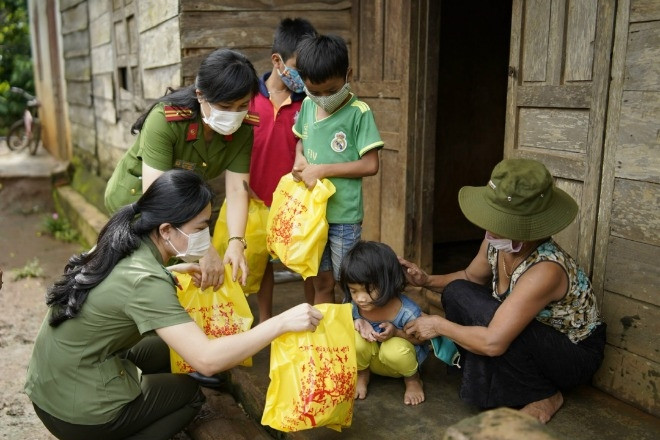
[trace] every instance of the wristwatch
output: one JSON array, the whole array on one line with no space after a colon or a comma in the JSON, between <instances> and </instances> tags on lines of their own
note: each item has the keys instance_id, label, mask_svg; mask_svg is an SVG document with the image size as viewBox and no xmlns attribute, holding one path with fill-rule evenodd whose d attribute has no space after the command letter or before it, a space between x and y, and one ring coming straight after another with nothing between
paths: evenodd
<instances>
[{"instance_id":1,"label":"wristwatch","mask_svg":"<svg viewBox=\"0 0 660 440\"><path fill-rule=\"evenodd\" d=\"M233 240L239 240L243 245L245 250L246 248L247 250L247 243L244 237L234 236L235 237L230 237L228 240L228 244Z\"/></svg>"}]
</instances>

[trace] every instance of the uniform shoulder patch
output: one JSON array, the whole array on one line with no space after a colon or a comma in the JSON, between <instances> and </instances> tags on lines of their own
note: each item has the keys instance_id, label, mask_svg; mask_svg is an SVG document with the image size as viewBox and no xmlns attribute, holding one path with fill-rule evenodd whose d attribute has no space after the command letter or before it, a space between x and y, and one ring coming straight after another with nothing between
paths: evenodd
<instances>
[{"instance_id":1,"label":"uniform shoulder patch","mask_svg":"<svg viewBox=\"0 0 660 440\"><path fill-rule=\"evenodd\" d=\"M260 118L258 113L256 112L248 111L243 121L243 123L252 125L257 126L261 125L260 124Z\"/></svg>"},{"instance_id":2,"label":"uniform shoulder patch","mask_svg":"<svg viewBox=\"0 0 660 440\"><path fill-rule=\"evenodd\" d=\"M173 122L191 119L193 115L193 110L189 108L165 105L163 108L164 110L165 118L167 122Z\"/></svg>"}]
</instances>

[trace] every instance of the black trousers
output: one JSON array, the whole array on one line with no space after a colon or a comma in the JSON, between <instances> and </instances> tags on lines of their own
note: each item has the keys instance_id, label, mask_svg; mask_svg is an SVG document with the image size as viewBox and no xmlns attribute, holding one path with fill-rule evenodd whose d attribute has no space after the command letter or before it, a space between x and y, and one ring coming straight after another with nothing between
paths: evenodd
<instances>
[{"instance_id":1,"label":"black trousers","mask_svg":"<svg viewBox=\"0 0 660 440\"><path fill-rule=\"evenodd\" d=\"M35 405L35 412L50 432L60 440L106 440L123 439L168 440L190 423L205 401L205 397L196 381L187 375L169 373L169 348L158 336L147 336L126 353L126 357L134 363L142 370L141 395L126 405L115 420L101 425L81 425L68 423L50 415Z\"/></svg>"},{"instance_id":2,"label":"black trousers","mask_svg":"<svg viewBox=\"0 0 660 440\"><path fill-rule=\"evenodd\" d=\"M599 325L590 336L576 344L561 332L534 319L511 344L503 355L495 357L478 355L459 347L463 375L460 392L461 399L481 408L492 408L501 406L518 407L550 397L558 391L572 388L578 385L590 383L592 377L602 362L605 339L605 323ZM466 326L488 326L501 303L494 298L489 288L464 280L457 280L447 285L442 295L442 303L448 320Z\"/></svg>"}]
</instances>

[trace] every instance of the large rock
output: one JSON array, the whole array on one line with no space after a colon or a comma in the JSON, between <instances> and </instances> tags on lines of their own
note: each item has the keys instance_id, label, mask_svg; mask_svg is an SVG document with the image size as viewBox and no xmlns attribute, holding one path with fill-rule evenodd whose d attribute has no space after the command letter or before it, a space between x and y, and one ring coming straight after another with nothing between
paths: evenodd
<instances>
[{"instance_id":1,"label":"large rock","mask_svg":"<svg viewBox=\"0 0 660 440\"><path fill-rule=\"evenodd\" d=\"M521 439L530 440L559 440L547 427L531 416L508 408L499 408L483 412L478 415L464 419L448 428L442 440L517 440Z\"/></svg>"}]
</instances>

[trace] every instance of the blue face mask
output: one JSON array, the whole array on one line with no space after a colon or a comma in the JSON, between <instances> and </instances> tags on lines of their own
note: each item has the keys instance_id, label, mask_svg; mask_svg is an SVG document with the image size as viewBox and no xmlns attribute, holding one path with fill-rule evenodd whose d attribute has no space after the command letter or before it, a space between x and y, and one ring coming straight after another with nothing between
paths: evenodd
<instances>
[{"instance_id":1,"label":"blue face mask","mask_svg":"<svg viewBox=\"0 0 660 440\"><path fill-rule=\"evenodd\" d=\"M436 357L448 365L460 368L460 353L452 340L444 336L439 336L431 339L431 343Z\"/></svg>"},{"instance_id":2,"label":"blue face mask","mask_svg":"<svg viewBox=\"0 0 660 440\"><path fill-rule=\"evenodd\" d=\"M283 72L277 71L280 78L287 88L292 91L296 93L302 93L304 89L304 83L299 74L297 70L285 65L283 60L280 56L280 59L285 68Z\"/></svg>"}]
</instances>

